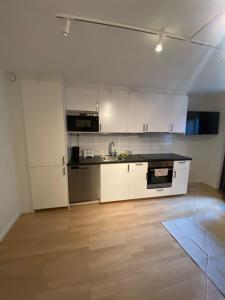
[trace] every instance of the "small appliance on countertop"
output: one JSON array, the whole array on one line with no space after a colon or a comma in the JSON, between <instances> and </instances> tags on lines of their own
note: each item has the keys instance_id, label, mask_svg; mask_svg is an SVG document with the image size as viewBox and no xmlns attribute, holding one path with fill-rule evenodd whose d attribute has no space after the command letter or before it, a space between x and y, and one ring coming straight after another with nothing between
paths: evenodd
<instances>
[{"instance_id":1,"label":"small appliance on countertop","mask_svg":"<svg viewBox=\"0 0 225 300\"><path fill-rule=\"evenodd\" d=\"M72 147L71 148L71 161L74 162L74 163L79 162L79 153L80 151L78 146L74 146Z\"/></svg>"},{"instance_id":2,"label":"small appliance on countertop","mask_svg":"<svg viewBox=\"0 0 225 300\"><path fill-rule=\"evenodd\" d=\"M95 156L94 151L93 149L84 149L83 148L82 153L83 158L93 158Z\"/></svg>"}]
</instances>

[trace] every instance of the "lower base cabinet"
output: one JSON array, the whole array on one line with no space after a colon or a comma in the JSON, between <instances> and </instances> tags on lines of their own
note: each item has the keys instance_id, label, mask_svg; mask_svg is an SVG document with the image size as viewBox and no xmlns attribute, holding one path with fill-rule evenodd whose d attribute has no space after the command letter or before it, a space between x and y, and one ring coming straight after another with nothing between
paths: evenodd
<instances>
[{"instance_id":1,"label":"lower base cabinet","mask_svg":"<svg viewBox=\"0 0 225 300\"><path fill-rule=\"evenodd\" d=\"M101 165L101 191L100 202L107 202L125 200L140 198L147 198L147 181L146 176L148 163L129 163L131 164L123 163L116 163L114 164Z\"/></svg>"},{"instance_id":2,"label":"lower base cabinet","mask_svg":"<svg viewBox=\"0 0 225 300\"><path fill-rule=\"evenodd\" d=\"M121 163L114 163L116 164L111 164L101 165L101 184L100 201L103 202L107 202L123 200L127 200L129 195L129 164Z\"/></svg>"},{"instance_id":3,"label":"lower base cabinet","mask_svg":"<svg viewBox=\"0 0 225 300\"><path fill-rule=\"evenodd\" d=\"M60 207L64 207L68 206L68 192L67 177L65 173L65 170L63 166L52 166L48 167L30 167L30 174L31 188L33 207L36 210L40 209Z\"/></svg>"},{"instance_id":4,"label":"lower base cabinet","mask_svg":"<svg viewBox=\"0 0 225 300\"><path fill-rule=\"evenodd\" d=\"M129 169L129 199L133 199L144 198L148 197L147 194L147 179L148 163L131 163Z\"/></svg>"},{"instance_id":5,"label":"lower base cabinet","mask_svg":"<svg viewBox=\"0 0 225 300\"><path fill-rule=\"evenodd\" d=\"M117 163L113 164L101 165L101 189L100 202L107 202L124 200L135 199L147 198L160 197L183 194L187 194L188 181L189 175L190 161L174 161L174 171L172 183L172 187L165 188L147 189L147 180L148 164L147 162L139 163Z\"/></svg>"},{"instance_id":6,"label":"lower base cabinet","mask_svg":"<svg viewBox=\"0 0 225 300\"><path fill-rule=\"evenodd\" d=\"M189 175L190 163L190 161L175 161L174 164L174 173L172 185L172 193L173 195L186 194L187 192Z\"/></svg>"}]
</instances>

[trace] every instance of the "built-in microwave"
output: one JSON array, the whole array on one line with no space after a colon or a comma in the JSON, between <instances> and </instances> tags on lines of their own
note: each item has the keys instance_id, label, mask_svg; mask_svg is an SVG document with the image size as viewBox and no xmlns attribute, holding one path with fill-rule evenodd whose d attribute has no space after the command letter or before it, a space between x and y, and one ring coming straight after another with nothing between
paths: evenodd
<instances>
[{"instance_id":1,"label":"built-in microwave","mask_svg":"<svg viewBox=\"0 0 225 300\"><path fill-rule=\"evenodd\" d=\"M82 112L68 111L67 114L67 131L70 132L99 132L99 118L98 113L94 112Z\"/></svg>"}]
</instances>

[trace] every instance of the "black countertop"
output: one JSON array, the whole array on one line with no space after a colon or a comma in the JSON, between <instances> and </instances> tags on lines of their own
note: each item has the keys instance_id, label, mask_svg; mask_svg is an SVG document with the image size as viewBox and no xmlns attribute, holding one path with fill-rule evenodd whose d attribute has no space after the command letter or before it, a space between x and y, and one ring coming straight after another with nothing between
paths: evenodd
<instances>
[{"instance_id":1,"label":"black countertop","mask_svg":"<svg viewBox=\"0 0 225 300\"><path fill-rule=\"evenodd\" d=\"M140 162L163 161L169 161L167 160L177 161L192 160L192 158L172 153L161 153L157 154L139 154L129 155L128 157L118 160L105 160L100 156L96 156L92 158L86 158L80 157L79 162L75 162L71 161L68 164L68 166L91 165L100 164L125 163Z\"/></svg>"}]
</instances>

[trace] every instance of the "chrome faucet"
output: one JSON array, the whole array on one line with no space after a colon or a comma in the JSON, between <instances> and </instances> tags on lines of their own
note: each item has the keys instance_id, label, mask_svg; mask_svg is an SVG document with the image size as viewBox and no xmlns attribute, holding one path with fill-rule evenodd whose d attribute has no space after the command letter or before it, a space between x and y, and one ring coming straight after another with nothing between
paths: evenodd
<instances>
[{"instance_id":1,"label":"chrome faucet","mask_svg":"<svg viewBox=\"0 0 225 300\"><path fill-rule=\"evenodd\" d=\"M115 149L114 148L115 144L113 140L109 145L108 150L109 155L115 155Z\"/></svg>"}]
</instances>

